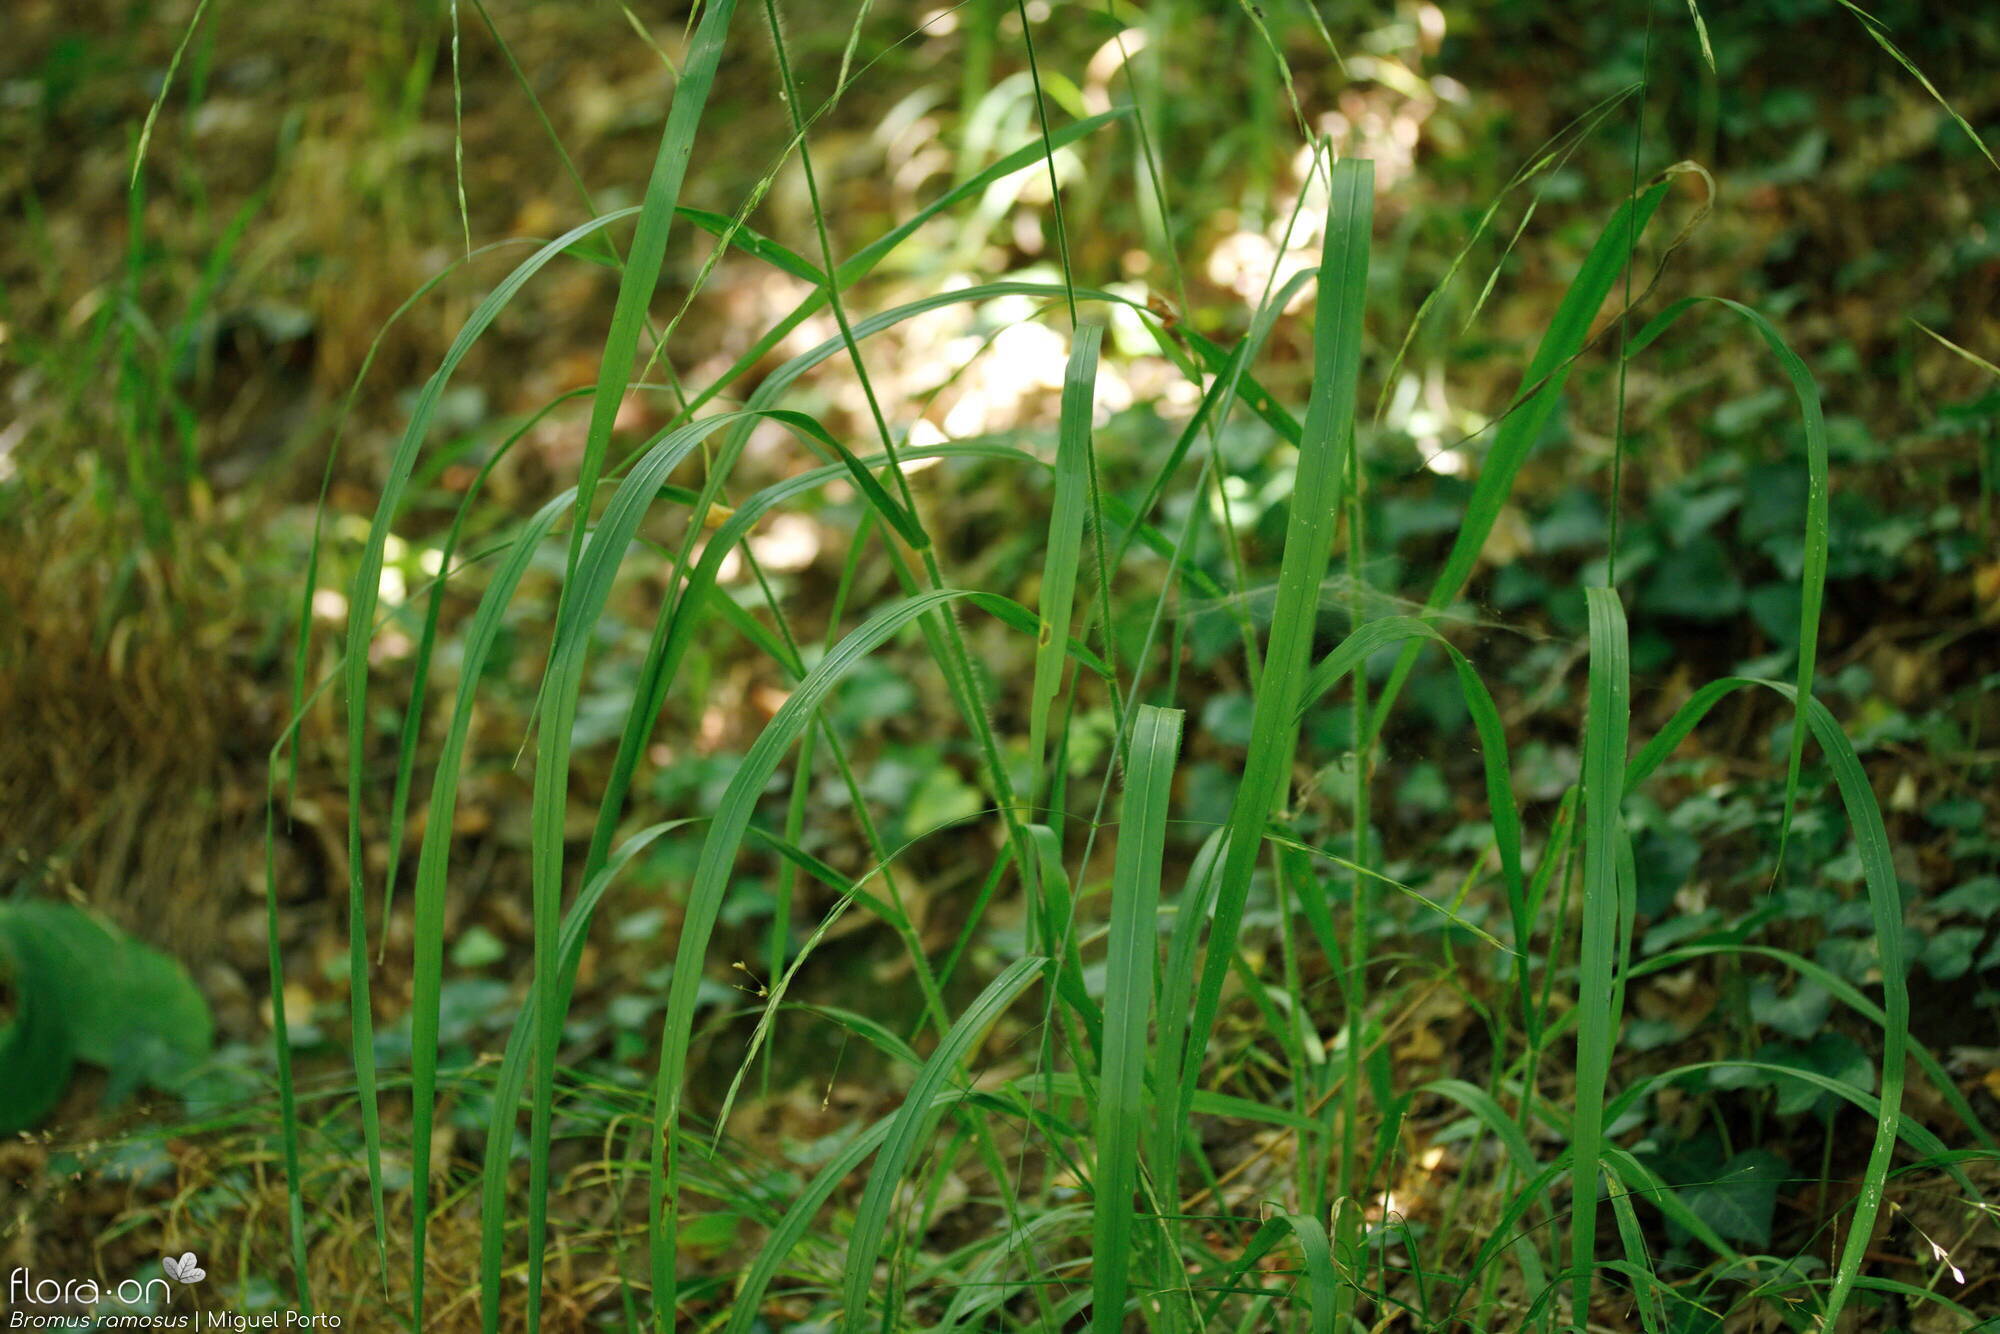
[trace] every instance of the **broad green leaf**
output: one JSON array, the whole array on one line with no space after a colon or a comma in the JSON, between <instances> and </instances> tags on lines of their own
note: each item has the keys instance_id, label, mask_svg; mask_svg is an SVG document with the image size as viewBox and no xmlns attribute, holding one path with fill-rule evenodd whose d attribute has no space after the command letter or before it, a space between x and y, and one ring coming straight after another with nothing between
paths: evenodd
<instances>
[{"instance_id":1,"label":"broad green leaf","mask_svg":"<svg viewBox=\"0 0 2000 1334\"><path fill-rule=\"evenodd\" d=\"M7 1078L0 1082L0 1133L11 1134L31 1130L52 1110L67 1088L74 1062L74 1043L64 1015L64 985L59 954L41 932L20 926L11 910L0 917L0 977L13 995L13 1016L0 1030L0 1068L7 1070Z\"/></svg>"},{"instance_id":2,"label":"broad green leaf","mask_svg":"<svg viewBox=\"0 0 2000 1334\"><path fill-rule=\"evenodd\" d=\"M0 947L9 962L18 1013L0 1039L0 1049L9 1052L9 1099L0 1102L0 1119L22 1130L46 1113L67 1086L71 1060L88 1062L106 1071L105 1103L115 1105L141 1086L172 1090L211 1052L214 1026L206 1003L180 963L67 903L26 900L0 903Z\"/></svg>"}]
</instances>

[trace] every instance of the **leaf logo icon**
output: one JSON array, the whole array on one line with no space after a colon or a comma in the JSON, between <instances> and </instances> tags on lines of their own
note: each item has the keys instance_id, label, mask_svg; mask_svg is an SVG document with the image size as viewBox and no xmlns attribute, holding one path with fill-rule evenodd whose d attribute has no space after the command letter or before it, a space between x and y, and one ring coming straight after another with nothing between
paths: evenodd
<instances>
[{"instance_id":1,"label":"leaf logo icon","mask_svg":"<svg viewBox=\"0 0 2000 1334\"><path fill-rule=\"evenodd\" d=\"M193 1284L200 1281L206 1277L206 1271L200 1268L196 1254L189 1250L177 1258L170 1255L162 1258L162 1266L168 1277L182 1284Z\"/></svg>"}]
</instances>

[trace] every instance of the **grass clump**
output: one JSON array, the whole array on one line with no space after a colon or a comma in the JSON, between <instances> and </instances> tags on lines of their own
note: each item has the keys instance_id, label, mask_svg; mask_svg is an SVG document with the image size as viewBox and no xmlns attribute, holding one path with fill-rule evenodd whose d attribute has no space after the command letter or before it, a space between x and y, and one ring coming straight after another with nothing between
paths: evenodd
<instances>
[{"instance_id":1,"label":"grass clump","mask_svg":"<svg viewBox=\"0 0 2000 1334\"><path fill-rule=\"evenodd\" d=\"M1370 472L1406 357L1435 351L1445 293L1502 202L1493 201L1430 295L1409 299L1388 173L1305 118L1287 46L1255 9L1257 124L1270 147L1289 107L1301 126L1301 190L1254 298L1224 320L1190 320L1180 245L1211 220L1175 212L1161 167L1161 89L1141 82L1146 41L1166 48L1187 6L1157 5L1117 39L1129 97L1101 103L1051 63L1041 7L974 4L962 109L990 152L956 158L948 187L847 256L823 124L881 60L864 10L836 35L793 33L775 0L707 0L671 53L673 92L640 203L587 214L521 259L471 309L409 410L356 543L314 541L289 723L271 757L272 837L315 712L338 707L347 802L342 883L351 1075L330 1095L292 1065L277 857L266 863L282 1167L297 1304L338 1300L310 1282L328 1241L312 1163L337 1140L354 1190L342 1232L410 1328L566 1328L1115 1329L1724 1329L1740 1319L1827 1330L1875 1296L1961 1312L1942 1282L1884 1277L1870 1250L1895 1176L1928 1171L1971 1209L1990 1135L1911 1024L1901 896L1883 812L1819 679L1835 456L1817 382L1772 315L1722 295L1651 300L1674 287L1683 166L1595 199L1603 221L1489 420L1448 452L1479 457L1430 570L1383 569ZM1772 353L1804 448L1782 661L1703 684L1645 654L1646 599L1618 537L1620 483L1569 582L1581 633L1551 686L1582 692L1577 710L1517 709L1466 630L1465 599L1566 407L1616 373L1609 475L1638 460L1623 389L1681 324L1719 315ZM1725 697L1774 698L1769 881L1780 890L1850 843L1875 954L1866 982L1737 930L1655 941L1646 786ZM594 369L493 446L455 505L430 581L408 599L383 594L401 528L440 470L453 379L538 283L593 265L617 283ZM518 709L530 968L497 1059L462 1068L446 1052L461 817L480 711ZM1872 1068L1820 1069L1761 1047L1673 1062L1625 1040L1647 979L1704 965L1825 992L1872 1038ZM1023 330L1059 350L1052 429L945 432L930 409L980 357L912 378L884 350L931 316L964 312L989 320L981 356ZM1773 1089L1826 1121L1829 1151L1816 1179L1738 1152L1705 1177L1668 1153L1669 1102L1730 1085ZM1435 742L1479 785L1447 874L1416 875L1380 805L1413 699L1461 720ZM614 1070L578 1066L574 998L595 942L663 913L639 1041ZM712 98L754 67L785 142L727 213L688 204L714 132ZM935 819L877 796L878 747L846 706L870 681L895 694L937 748L953 747ZM1031 267L922 276L917 296L875 309L873 281L943 234L973 257L992 201L1037 214L1047 253ZM1073 167L1088 148L1124 154L1150 244L1180 306L1102 273L1101 193ZM717 662L759 681L769 700L740 759L685 789L659 740L718 710ZM796 300L715 358L686 355L684 327L722 264L758 266ZM518 507L481 495L519 441L587 399L572 468ZM767 569L758 538L801 511L838 530L842 569L830 594ZM1530 190L1657 89L1618 88L1505 186ZM1136 429L1099 410L1108 370L1144 359L1178 413ZM345 574L344 632L325 681L307 672L321 562ZM964 531L951 485L977 468L1005 479L1005 534ZM799 1091L825 1131L804 1153L737 1133ZM1465 1021L1466 1070L1411 1053L1411 1032L1441 1005ZM837 982L865 933L902 1012L857 1003ZM1771 1241L1775 1193L1812 1187L1820 1225L1789 1255ZM1553 793L1524 799L1523 765L1560 728L1581 756ZM1950 1144L1904 1105L1907 1062L1983 1150ZM1413 1223L1397 1201L1452 1154L1458 1179ZM850 1047L882 1095L829 1112ZM657 296L699 236L712 248L665 319ZM801 199L800 236L751 225L774 191ZM1871 1128L1851 1176L1831 1170L1833 1125ZM535 94L498 17L477 6L511 73ZM1198 790L1195 756L1231 758L1224 790ZM1019 46L1020 75L992 80L1000 35ZM1311 350L1291 363L1271 350L1308 326ZM1669 682L1665 724L1634 700ZM524 708L508 671L537 656ZM1317 259L1280 278L1286 250Z\"/></svg>"}]
</instances>

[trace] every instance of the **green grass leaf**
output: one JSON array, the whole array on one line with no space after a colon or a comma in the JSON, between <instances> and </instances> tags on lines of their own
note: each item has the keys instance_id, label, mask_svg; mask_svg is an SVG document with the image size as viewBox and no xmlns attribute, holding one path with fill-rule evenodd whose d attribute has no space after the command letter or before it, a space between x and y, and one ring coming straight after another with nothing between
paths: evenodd
<instances>
[{"instance_id":1,"label":"green grass leaf","mask_svg":"<svg viewBox=\"0 0 2000 1334\"><path fill-rule=\"evenodd\" d=\"M678 1134L687 1058L706 949L728 887L735 856L757 802L782 757L803 732L828 692L869 653L932 610L969 595L959 590L935 589L886 606L845 638L799 684L750 748L715 810L688 895L663 1024L660 1061L654 1089L654 1126L650 1180L652 1261L657 1323L672 1323L679 1190Z\"/></svg>"},{"instance_id":2,"label":"green grass leaf","mask_svg":"<svg viewBox=\"0 0 2000 1334\"><path fill-rule=\"evenodd\" d=\"M1298 732L1297 711L1315 624L1320 585L1325 577L1353 433L1373 211L1373 163L1349 159L1334 165L1328 218L1319 271L1314 340L1314 377L1290 509L1271 630L1253 713L1249 754L1229 817L1206 956L1194 996L1164 995L1162 1009L1192 1005L1181 1063L1178 1102L1161 1113L1170 1121L1182 1119L1203 1061L1240 928L1265 821L1283 793ZM1166 1160L1159 1168L1166 1180L1176 1177L1175 1163Z\"/></svg>"},{"instance_id":3,"label":"green grass leaf","mask_svg":"<svg viewBox=\"0 0 2000 1334\"><path fill-rule=\"evenodd\" d=\"M940 1112L936 1099L946 1081L992 1024L1044 971L1049 961L1031 955L1017 961L995 977L951 1027L924 1066L887 1131L856 1210L844 1269L842 1329L850 1334L859 1334L866 1320L868 1299L877 1261L885 1244L891 1198L920 1142L926 1137Z\"/></svg>"},{"instance_id":4,"label":"green grass leaf","mask_svg":"<svg viewBox=\"0 0 2000 1334\"><path fill-rule=\"evenodd\" d=\"M1055 472L1055 492L1040 591L1040 619L1029 712L1031 769L1038 777L1045 761L1049 715L1062 681L1065 645L1073 618L1073 600L1087 510L1092 416L1101 327L1080 325L1075 331L1064 383Z\"/></svg>"},{"instance_id":5,"label":"green grass leaf","mask_svg":"<svg viewBox=\"0 0 2000 1334\"><path fill-rule=\"evenodd\" d=\"M1682 315L1699 303L1712 302L1748 322L1775 356L1790 383L1799 406L1806 448L1808 482L1800 592L1795 722L1790 739L1776 876L1782 868L1796 802L1806 733L1805 706L1812 693L1829 552L1829 440L1817 383L1805 363L1794 353L1768 318L1748 306L1725 298L1697 297L1676 302L1650 321L1629 346L1628 357L1644 349Z\"/></svg>"},{"instance_id":6,"label":"green grass leaf","mask_svg":"<svg viewBox=\"0 0 2000 1334\"><path fill-rule=\"evenodd\" d=\"M1526 457L1543 432L1560 399L1572 364L1587 345L1592 325L1627 262L1628 256L1667 193L1668 185L1662 181L1620 204L1563 296L1507 410L1502 415L1448 556L1425 602L1432 612L1449 607L1466 585ZM1379 734L1414 664L1417 646L1405 647L1378 697L1372 730Z\"/></svg>"},{"instance_id":7,"label":"green grass leaf","mask_svg":"<svg viewBox=\"0 0 2000 1334\"><path fill-rule=\"evenodd\" d=\"M1909 1041L1909 998L1903 942L1901 895L1880 810L1851 742L1823 703L1805 698L1805 721L1829 762L1859 854L1879 953L1884 999L1882 1010L1883 1052L1876 1130L1821 1321L1823 1328L1832 1328L1855 1285L1868 1240L1881 1207L1898 1130ZM1631 763L1626 781L1635 784L1656 768L1720 700L1738 689L1763 686L1796 703L1801 698L1790 685L1747 678L1722 678L1696 692Z\"/></svg>"},{"instance_id":8,"label":"green grass leaf","mask_svg":"<svg viewBox=\"0 0 2000 1334\"><path fill-rule=\"evenodd\" d=\"M1184 716L1180 711L1140 705L1132 736L1127 785L1120 814L1105 985L1104 1036L1095 1119L1097 1170L1093 1186L1093 1330L1113 1334L1121 1328L1134 1246L1134 1225L1141 1212L1132 1205L1141 1170L1147 1042L1159 946L1157 925L1166 820Z\"/></svg>"},{"instance_id":9,"label":"green grass leaf","mask_svg":"<svg viewBox=\"0 0 2000 1334\"><path fill-rule=\"evenodd\" d=\"M1606 1084L1619 1027L1617 964L1622 948L1618 848L1623 832L1620 820L1630 713L1630 668L1624 611L1615 591L1603 588L1587 588L1590 658L1582 779L1585 833L1583 921L1577 984L1578 1030L1576 1045L1572 1215L1573 1322L1586 1321L1595 1266L1596 1211L1600 1198Z\"/></svg>"}]
</instances>

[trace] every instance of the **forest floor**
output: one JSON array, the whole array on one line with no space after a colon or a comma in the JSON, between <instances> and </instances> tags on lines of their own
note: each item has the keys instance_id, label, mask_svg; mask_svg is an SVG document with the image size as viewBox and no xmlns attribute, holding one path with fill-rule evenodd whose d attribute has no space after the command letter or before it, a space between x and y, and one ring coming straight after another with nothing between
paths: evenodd
<instances>
[{"instance_id":1,"label":"forest floor","mask_svg":"<svg viewBox=\"0 0 2000 1334\"><path fill-rule=\"evenodd\" d=\"M646 42L615 6L456 6L460 45L439 16L367 2L231 6L196 29L132 187L135 143L193 6L18 0L0 61L0 834L8 893L81 904L181 962L213 1013L217 1056L196 1084L109 1105L105 1072L85 1070L43 1132L0 1147L0 1267L123 1274L151 1260L161 1230L233 1236L228 1269L272 1301L288 1264L273 1126L265 798L294 697L294 629L303 597L306 682L332 675L344 589L413 393L474 306L525 250L505 238L552 235L593 211L636 202L684 54L679 23L656 22ZM1631 187L1631 118L1615 119L1538 192L1501 193L1540 143L1642 70L1657 81L1646 175L1692 157L1706 169L1678 177L1635 285L1657 273L1662 300L1711 291L1767 310L1818 377L1834 447L1835 524L1819 677L1855 736L1894 843L1914 962L1911 1024L1983 1121L2000 1119L2000 559L1991 542L1999 385L1943 345L2000 348L2000 176L1848 17L1714 18L1725 75L1696 77L1683 33L1636 54L1632 30L1594 21L1541 26L1494 6L1390 5L1357 40L1347 83L1305 26L1282 37L1320 129L1348 137L1378 161L1380 300L1369 365L1385 364L1483 210L1506 202L1365 440L1376 561L1356 584L1328 590L1396 611L1422 598L1468 486L1457 436L1499 411L1516 382L1507 354L1543 327L1609 209ZM1648 736L1696 684L1732 671L1783 677L1795 646L1799 444L1785 385L1748 336L1717 326L1620 378L1610 355L1583 364L1484 553L1453 635L1489 674L1517 745L1516 785L1529 823L1548 826L1581 764L1581 572L1602 522L1622 508L1633 553L1635 736ZM1822 770L1808 775L1800 857L1820 861L1770 893L1788 713L1776 702L1731 704L1683 751L1633 818L1646 953L1665 953L1704 930L1782 945L1868 985L1858 874ZM1265 271L1293 255L1270 239L1301 185L1283 93L1241 77L1212 95L1237 18L1199 16L1171 49L1188 63L1167 149L1183 268L1152 259L1129 150L1079 151L1069 262L1212 337L1239 332ZM924 17L889 5L864 48L885 53L813 132L839 253L850 254L1002 148L1027 124L1019 85L960 72L966 28L895 41ZM521 628L496 671L503 685L481 708L455 825L446 1045L468 1069L503 1044L529 970L531 766L518 764L542 643ZM330 1126L350 1111L345 718L334 691L313 697L297 731L273 842L280 940L301 1082ZM442 446L390 554L409 604L495 441L556 396L590 385L615 276L588 264L554 269L510 308L456 376L439 415ZM917 320L882 343L875 386L942 438L1048 433L1064 364L1025 298L1018 309ZM666 850L617 895L581 969L564 1063L618 1101L649 1076L677 904L660 889L686 883L693 847ZM1825 1181L1866 1154L1865 1135L1812 1098L1729 1099L1720 1083L1663 1096L1653 1112L1664 1160L1771 1147L1818 1181L1780 1192L1738 1241L1829 1249ZM1437 666L1382 742L1375 835L1414 883L1489 835L1478 757ZM1829 1029L1824 998L1735 965L1688 962L1634 986L1623 1075L1745 1043L1809 1049ZM900 830L976 812L982 802L942 692L912 650L854 684L848 706L869 787ZM650 755L633 822L686 815L712 801L788 683L744 643L702 647L689 668L705 685L670 707ZM779 1043L725 1130L743 1162L793 1158L900 1097L884 1058L814 1038ZM1435 983L1453 943L1418 916L1387 921L1384 1042L1405 1083L1482 1079L1491 984ZM852 299L881 310L969 275L1054 272L1045 179L987 196L977 215L931 228ZM613 1307L635 1226L592 1174L608 1167L609 1135L572 1126L558 1185L564 1298L550 1329L588 1328ZM915 476L967 586L1033 589L1040 526L1003 472L972 465ZM684 203L731 213L786 147L771 103L768 43L724 64ZM1249 684L1206 643L1232 636L1227 607L1194 608L1180 703L1208 726L1189 744L1184 798L1193 819L1218 819L1241 765ZM808 290L754 257L729 253L678 322L666 360L685 385L705 385ZM1936 1171L1900 1180L1875 1252L1910 1282L1936 1278L1935 1235L1970 1278L1954 1299L2000 1310L2000 1234L1966 1222ZM572 834L584 837L664 567L621 586L579 722ZM832 935L799 986L821 1002L906 1028L917 984L893 934L856 916ZM354 1136L329 1130L312 1147L318 1287L365 1294L377 1263ZM826 632L851 536L838 514L771 524L754 546L809 643ZM581 411L550 415L484 480L474 537L521 517L572 476L585 438ZM996 832L930 845L911 861L908 891L921 945L953 957ZM1965 15L1920 32L1909 52L1976 126L2000 107L1982 79L2000 28ZM1192 410L1161 361L1115 327L1101 393L1133 439ZM407 1044L412 924L406 896L370 909L380 1040ZM1046 46L1078 115L1122 102L1105 34L1080 22ZM1243 522L1257 599L1276 569L1261 498L1279 469L1253 422L1223 440L1245 475ZM441 1207L431 1243L448 1322L470 1319L479 1248L476 1217ZM1259 372L1278 398L1303 403L1311 329L1303 316L1279 321ZM1419 1152L1382 1192L1434 1227L1458 1203L1445 1169ZM1291 1172L1290 1148L1259 1138L1215 1146L1242 1203ZM812 219L796 171L780 173L750 222L809 255ZM753 863L742 916L723 925L738 954L757 961L785 871ZM842 428L866 425L865 402L836 362L795 392ZM710 241L688 227L671 252L655 320L665 322L701 274ZM781 432L758 432L731 490L745 494L802 466ZM390 708L407 698L415 622L393 623L373 647ZM1254 1089L1264 1017L1238 997L1218 1037ZM799 63L830 91L847 33L801 20ZM434 1136L442 1162L476 1153L479 1095L469 1087ZM995 639L996 711L1020 717L1029 655ZM1905 1106L1955 1148L1971 1143L1953 1110L1914 1076ZM753 1230L732 1225L691 1240L691 1256L719 1274ZM666 424L668 397L632 395L619 438ZM1412 1145L1444 1144L1457 1113L1423 1107L1406 1129ZM730 393L835 331L818 315ZM1338 989L1323 962L1301 981L1330 1030ZM861 846L851 815L813 831L828 858ZM1298 776L1300 804L1337 819L1324 775ZM371 756L370 797L394 780L393 729ZM1931 1306L1866 1327L1961 1328ZM725 1082L742 1049L717 1037L702 1070ZM388 877L389 831L371 826L365 872ZM443 636L462 631L475 599L446 600ZM969 953L975 963L1022 915L1001 915ZM405 884L421 818L401 834ZM1611 498L1616 439L1632 442Z\"/></svg>"}]
</instances>

